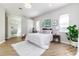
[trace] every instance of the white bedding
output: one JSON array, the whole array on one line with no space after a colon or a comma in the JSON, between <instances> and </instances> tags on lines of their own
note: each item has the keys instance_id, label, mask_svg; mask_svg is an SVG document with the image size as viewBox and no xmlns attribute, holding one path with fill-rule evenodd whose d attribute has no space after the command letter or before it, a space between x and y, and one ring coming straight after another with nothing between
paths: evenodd
<instances>
[{"instance_id":1,"label":"white bedding","mask_svg":"<svg viewBox=\"0 0 79 59\"><path fill-rule=\"evenodd\" d=\"M52 38L52 35L50 34L44 34L40 33L42 34L38 33L30 33L32 34L28 34L26 40L27 40L37 45L42 48L47 49L49 48L50 42Z\"/></svg>"}]
</instances>

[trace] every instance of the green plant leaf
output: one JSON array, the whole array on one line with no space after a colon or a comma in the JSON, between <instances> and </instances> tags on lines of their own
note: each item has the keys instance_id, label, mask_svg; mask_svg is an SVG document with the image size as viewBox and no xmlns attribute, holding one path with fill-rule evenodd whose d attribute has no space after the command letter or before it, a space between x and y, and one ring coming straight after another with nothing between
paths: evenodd
<instances>
[{"instance_id":1,"label":"green plant leaf","mask_svg":"<svg viewBox=\"0 0 79 59\"><path fill-rule=\"evenodd\" d=\"M78 26L74 25L72 26L67 27L67 28L69 32L67 34L66 32L67 38L68 40L72 40L73 41L78 42L78 32L79 34L78 29L75 28Z\"/></svg>"}]
</instances>

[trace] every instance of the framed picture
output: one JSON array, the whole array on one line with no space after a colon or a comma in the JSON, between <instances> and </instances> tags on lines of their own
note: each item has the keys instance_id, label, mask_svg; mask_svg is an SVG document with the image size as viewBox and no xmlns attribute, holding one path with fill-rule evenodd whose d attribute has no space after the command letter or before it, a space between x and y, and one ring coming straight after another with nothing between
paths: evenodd
<instances>
[{"instance_id":1,"label":"framed picture","mask_svg":"<svg viewBox=\"0 0 79 59\"><path fill-rule=\"evenodd\" d=\"M41 25L43 25L41 26L47 28L51 27L51 23L52 25L51 20L52 19L45 19L43 20Z\"/></svg>"}]
</instances>

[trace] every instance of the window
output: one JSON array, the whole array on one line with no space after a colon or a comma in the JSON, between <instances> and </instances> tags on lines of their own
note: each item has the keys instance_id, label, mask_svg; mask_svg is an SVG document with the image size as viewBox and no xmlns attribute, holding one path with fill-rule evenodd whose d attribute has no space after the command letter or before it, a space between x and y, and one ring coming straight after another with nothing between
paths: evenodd
<instances>
[{"instance_id":1,"label":"window","mask_svg":"<svg viewBox=\"0 0 79 59\"><path fill-rule=\"evenodd\" d=\"M63 14L65 15L61 15L59 21L60 32L67 32L67 28L69 25L69 14Z\"/></svg>"}]
</instances>

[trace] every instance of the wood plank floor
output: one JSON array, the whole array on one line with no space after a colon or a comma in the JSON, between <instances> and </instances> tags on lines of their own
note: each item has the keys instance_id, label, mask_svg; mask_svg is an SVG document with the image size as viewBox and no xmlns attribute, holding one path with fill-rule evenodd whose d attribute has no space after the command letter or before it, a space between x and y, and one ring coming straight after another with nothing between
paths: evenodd
<instances>
[{"instance_id":1,"label":"wood plank floor","mask_svg":"<svg viewBox=\"0 0 79 59\"><path fill-rule=\"evenodd\" d=\"M44 56L72 56L76 55L77 50L78 49L70 45L62 43L52 43L49 48L48 51L47 49L43 55Z\"/></svg>"},{"instance_id":2,"label":"wood plank floor","mask_svg":"<svg viewBox=\"0 0 79 59\"><path fill-rule=\"evenodd\" d=\"M51 43L49 49L48 49L41 55L44 56L66 56L75 55L77 51L77 48L71 46L63 43ZM11 44L16 43L22 41L21 38L17 38L19 37L15 38L12 38L6 41L5 43L1 44L0 45L0 56L17 56L17 54L15 50L11 47Z\"/></svg>"}]
</instances>

